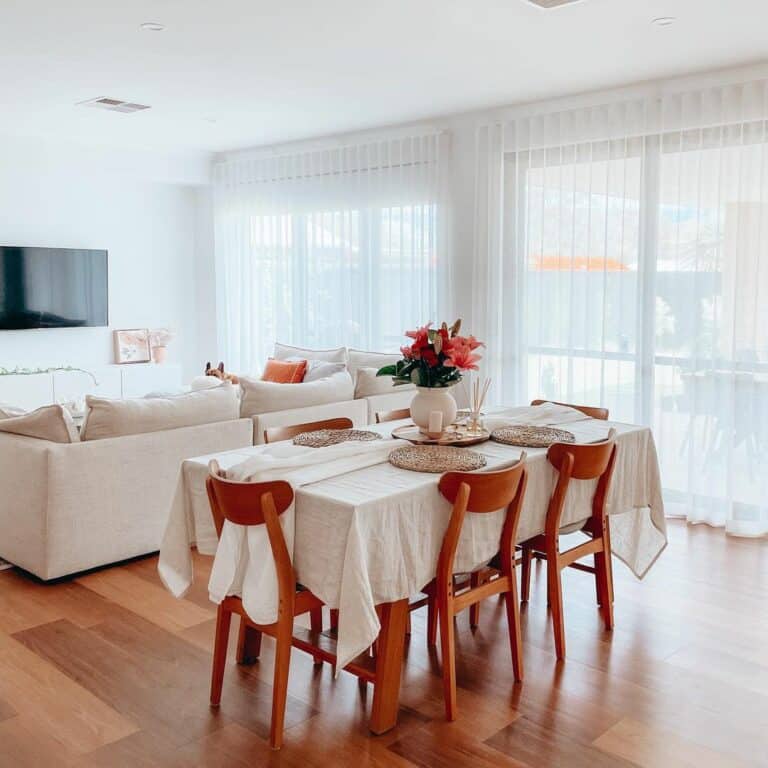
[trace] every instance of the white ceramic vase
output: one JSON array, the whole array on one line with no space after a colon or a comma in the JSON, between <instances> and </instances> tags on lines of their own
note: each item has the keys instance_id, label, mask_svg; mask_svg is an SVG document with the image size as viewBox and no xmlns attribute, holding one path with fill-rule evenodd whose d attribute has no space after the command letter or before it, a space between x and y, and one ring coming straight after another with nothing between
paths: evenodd
<instances>
[{"instance_id":1,"label":"white ceramic vase","mask_svg":"<svg viewBox=\"0 0 768 768\"><path fill-rule=\"evenodd\" d=\"M455 421L457 410L457 405L451 391L452 387L440 387L434 388L418 386L417 391L411 402L410 411L412 420L425 434L428 430L430 413L437 411L442 412L442 423L443 429Z\"/></svg>"}]
</instances>

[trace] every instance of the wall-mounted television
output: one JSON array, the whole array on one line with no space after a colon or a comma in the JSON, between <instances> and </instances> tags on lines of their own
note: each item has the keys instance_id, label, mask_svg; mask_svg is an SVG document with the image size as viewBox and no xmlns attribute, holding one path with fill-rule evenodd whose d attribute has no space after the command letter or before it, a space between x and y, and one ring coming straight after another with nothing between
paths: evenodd
<instances>
[{"instance_id":1,"label":"wall-mounted television","mask_svg":"<svg viewBox=\"0 0 768 768\"><path fill-rule=\"evenodd\" d=\"M0 246L0 330L108 326L108 254L106 250L93 250Z\"/></svg>"}]
</instances>

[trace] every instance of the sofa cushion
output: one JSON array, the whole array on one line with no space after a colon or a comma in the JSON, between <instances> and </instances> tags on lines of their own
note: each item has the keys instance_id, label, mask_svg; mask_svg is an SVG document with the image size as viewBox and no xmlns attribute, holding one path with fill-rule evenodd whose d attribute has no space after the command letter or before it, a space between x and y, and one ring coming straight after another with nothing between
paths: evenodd
<instances>
[{"instance_id":1,"label":"sofa cushion","mask_svg":"<svg viewBox=\"0 0 768 768\"><path fill-rule=\"evenodd\" d=\"M355 399L386 394L390 394L396 391L404 391L416 389L414 384L402 384L394 385L391 376L376 376L378 368L362 367L357 369L355 392Z\"/></svg>"},{"instance_id":2,"label":"sofa cushion","mask_svg":"<svg viewBox=\"0 0 768 768\"><path fill-rule=\"evenodd\" d=\"M280 360L296 359L313 360L317 360L326 362L343 363L347 363L347 351L345 347L317 350L297 347L279 343L275 343L274 353L273 358Z\"/></svg>"},{"instance_id":3,"label":"sofa cushion","mask_svg":"<svg viewBox=\"0 0 768 768\"><path fill-rule=\"evenodd\" d=\"M334 402L341 402L352 400L354 396L354 387L351 376L344 370L324 379L296 384L285 384L263 381L244 376L239 377L242 391L241 408L241 417L249 417L261 414Z\"/></svg>"},{"instance_id":4,"label":"sofa cushion","mask_svg":"<svg viewBox=\"0 0 768 768\"><path fill-rule=\"evenodd\" d=\"M21 415L6 417L0 417L0 431L60 443L70 443L79 442L79 437L70 413L60 405L49 405Z\"/></svg>"},{"instance_id":5,"label":"sofa cushion","mask_svg":"<svg viewBox=\"0 0 768 768\"><path fill-rule=\"evenodd\" d=\"M348 352L348 368L354 380L358 370L362 368L374 368L378 371L382 367L393 364L402 359L402 355L398 353L386 353L366 351L350 349Z\"/></svg>"},{"instance_id":6,"label":"sofa cushion","mask_svg":"<svg viewBox=\"0 0 768 768\"><path fill-rule=\"evenodd\" d=\"M332 375L346 370L346 365L343 363L333 363L317 360L308 360L303 382L309 382L330 377Z\"/></svg>"},{"instance_id":7,"label":"sofa cushion","mask_svg":"<svg viewBox=\"0 0 768 768\"><path fill-rule=\"evenodd\" d=\"M25 409L15 406L3 403L0 403L0 419L10 418L19 416L23 415L27 412Z\"/></svg>"},{"instance_id":8,"label":"sofa cushion","mask_svg":"<svg viewBox=\"0 0 768 768\"><path fill-rule=\"evenodd\" d=\"M223 421L239 419L239 402L237 388L228 383L212 389L191 392L173 397L147 399L143 398L115 400L86 395L86 416L81 432L81 439L85 441L136 434L146 433Z\"/></svg>"},{"instance_id":9,"label":"sofa cushion","mask_svg":"<svg viewBox=\"0 0 768 768\"><path fill-rule=\"evenodd\" d=\"M307 369L307 360L286 361L273 359L269 359L262 374L261 380L278 383L300 383L304 380L304 376Z\"/></svg>"}]
</instances>

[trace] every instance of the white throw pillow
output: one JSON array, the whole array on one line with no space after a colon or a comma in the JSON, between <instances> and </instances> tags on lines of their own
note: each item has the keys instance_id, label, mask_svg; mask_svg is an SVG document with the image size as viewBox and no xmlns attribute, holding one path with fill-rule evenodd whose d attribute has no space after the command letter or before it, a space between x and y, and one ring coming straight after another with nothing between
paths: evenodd
<instances>
[{"instance_id":1,"label":"white throw pillow","mask_svg":"<svg viewBox=\"0 0 768 768\"><path fill-rule=\"evenodd\" d=\"M11 418L23 415L27 412L24 409L4 403L0 403L0 419Z\"/></svg>"},{"instance_id":2,"label":"white throw pillow","mask_svg":"<svg viewBox=\"0 0 768 768\"><path fill-rule=\"evenodd\" d=\"M80 439L70 413L60 405L48 405L22 415L0 418L0 431L60 443L70 443L79 442Z\"/></svg>"},{"instance_id":3,"label":"white throw pillow","mask_svg":"<svg viewBox=\"0 0 768 768\"><path fill-rule=\"evenodd\" d=\"M197 391L211 389L215 388L225 383L223 380L213 376L201 375L193 378L190 384L191 391Z\"/></svg>"},{"instance_id":4,"label":"white throw pillow","mask_svg":"<svg viewBox=\"0 0 768 768\"><path fill-rule=\"evenodd\" d=\"M273 357L278 360L288 360L292 358L306 360L313 360L336 363L347 363L347 351L345 347L341 347L333 349L316 350L297 347L279 343L275 343L274 353Z\"/></svg>"},{"instance_id":5,"label":"white throw pillow","mask_svg":"<svg viewBox=\"0 0 768 768\"><path fill-rule=\"evenodd\" d=\"M240 377L242 396L240 413L242 417L251 417L260 414L293 409L328 403L350 401L354 396L354 386L351 378L345 369L326 378L315 381L289 384L263 381L244 376Z\"/></svg>"},{"instance_id":6,"label":"white throw pillow","mask_svg":"<svg viewBox=\"0 0 768 768\"><path fill-rule=\"evenodd\" d=\"M355 399L359 399L365 397L394 393L398 391L404 391L416 389L413 384L400 384L395 386L390 376L377 377L378 368L363 367L357 370L357 374L355 390Z\"/></svg>"},{"instance_id":7,"label":"white throw pillow","mask_svg":"<svg viewBox=\"0 0 768 768\"><path fill-rule=\"evenodd\" d=\"M307 368L303 380L305 383L323 379L346 370L345 363L333 363L316 360L307 360Z\"/></svg>"},{"instance_id":8,"label":"white throw pillow","mask_svg":"<svg viewBox=\"0 0 768 768\"><path fill-rule=\"evenodd\" d=\"M381 368L388 365L393 365L398 361L402 359L402 355L398 353L383 353L350 349L348 352L348 368L354 380L358 370L362 368L374 368L378 371Z\"/></svg>"},{"instance_id":9,"label":"white throw pillow","mask_svg":"<svg viewBox=\"0 0 768 768\"><path fill-rule=\"evenodd\" d=\"M143 398L116 400L86 395L86 415L80 438L84 441L151 432L239 419L239 404L237 388L227 383L213 389L198 391L167 398Z\"/></svg>"}]
</instances>

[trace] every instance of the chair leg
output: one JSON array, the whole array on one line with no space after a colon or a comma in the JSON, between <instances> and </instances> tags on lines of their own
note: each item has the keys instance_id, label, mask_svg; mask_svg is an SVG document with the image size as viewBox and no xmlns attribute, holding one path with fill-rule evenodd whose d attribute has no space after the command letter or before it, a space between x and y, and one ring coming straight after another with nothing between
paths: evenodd
<instances>
[{"instance_id":1,"label":"chair leg","mask_svg":"<svg viewBox=\"0 0 768 768\"><path fill-rule=\"evenodd\" d=\"M595 553L595 579L597 591L600 597L599 602L606 630L612 630L614 625L613 614L613 604L611 595L610 576L610 565L606 562L607 558L605 551Z\"/></svg>"},{"instance_id":2,"label":"chair leg","mask_svg":"<svg viewBox=\"0 0 768 768\"><path fill-rule=\"evenodd\" d=\"M596 601L598 606L602 607L602 601L603 601L601 589L600 580L598 577L600 566L598 558L598 553L593 554L593 563L595 571L595 579L596 597Z\"/></svg>"},{"instance_id":3,"label":"chair leg","mask_svg":"<svg viewBox=\"0 0 768 768\"><path fill-rule=\"evenodd\" d=\"M437 640L438 612L436 598L431 595L428 599L427 636L427 640L428 646L432 647L436 646Z\"/></svg>"},{"instance_id":4,"label":"chair leg","mask_svg":"<svg viewBox=\"0 0 768 768\"><path fill-rule=\"evenodd\" d=\"M519 602L518 598L516 573L513 569L510 579L510 589L504 593L513 666L515 681L520 682L523 678L522 641Z\"/></svg>"},{"instance_id":5,"label":"chair leg","mask_svg":"<svg viewBox=\"0 0 768 768\"><path fill-rule=\"evenodd\" d=\"M480 602L472 604L469 608L469 619L470 627L474 629L478 626L480 613ZM483 580L479 572L474 572L470 574L470 588L473 589L481 585Z\"/></svg>"},{"instance_id":6,"label":"chair leg","mask_svg":"<svg viewBox=\"0 0 768 768\"><path fill-rule=\"evenodd\" d=\"M533 552L530 547L523 545L522 552L521 590L521 598L522 602L527 603L530 598L531 571L533 556Z\"/></svg>"},{"instance_id":7,"label":"chair leg","mask_svg":"<svg viewBox=\"0 0 768 768\"><path fill-rule=\"evenodd\" d=\"M286 704L287 696L291 649L291 625L286 622L286 627L279 629L276 637L275 660L273 691L272 714L270 732L270 747L276 751L282 747Z\"/></svg>"},{"instance_id":8,"label":"chair leg","mask_svg":"<svg viewBox=\"0 0 768 768\"><path fill-rule=\"evenodd\" d=\"M452 721L456 719L457 705L455 659L455 637L454 618L452 608L452 600L446 591L440 595L439 601L441 605L439 613L443 682L446 716L447 721Z\"/></svg>"},{"instance_id":9,"label":"chair leg","mask_svg":"<svg viewBox=\"0 0 768 768\"><path fill-rule=\"evenodd\" d=\"M411 621L411 614L410 610L409 610L406 623L406 629L405 633L408 637L412 634Z\"/></svg>"},{"instance_id":10,"label":"chair leg","mask_svg":"<svg viewBox=\"0 0 768 768\"><path fill-rule=\"evenodd\" d=\"M608 519L606 518L601 522L602 528L602 541L603 549L595 554L595 576L597 593L600 597L599 601L606 630L612 630L614 626L613 605L614 599L612 573L611 550L610 536Z\"/></svg>"},{"instance_id":11,"label":"chair leg","mask_svg":"<svg viewBox=\"0 0 768 768\"><path fill-rule=\"evenodd\" d=\"M561 660L565 658L565 636L562 592L561 573L557 563L557 551L547 553L547 580L549 600L552 616L555 645L557 658Z\"/></svg>"},{"instance_id":12,"label":"chair leg","mask_svg":"<svg viewBox=\"0 0 768 768\"><path fill-rule=\"evenodd\" d=\"M218 707L220 703L227 652L232 613L219 605L217 614L213 658L210 697L211 706Z\"/></svg>"},{"instance_id":13,"label":"chair leg","mask_svg":"<svg viewBox=\"0 0 768 768\"><path fill-rule=\"evenodd\" d=\"M322 607L318 606L310 610L310 627L312 632L321 633L323 629ZM323 662L322 656L318 654L314 654L313 657L315 665L321 665Z\"/></svg>"},{"instance_id":14,"label":"chair leg","mask_svg":"<svg viewBox=\"0 0 768 768\"><path fill-rule=\"evenodd\" d=\"M339 613L339 609L330 609L330 628L335 631L338 627Z\"/></svg>"},{"instance_id":15,"label":"chair leg","mask_svg":"<svg viewBox=\"0 0 768 768\"><path fill-rule=\"evenodd\" d=\"M258 658L260 654L262 632L248 625L245 618L241 617L239 630L236 660L238 664L245 665L254 663Z\"/></svg>"}]
</instances>

